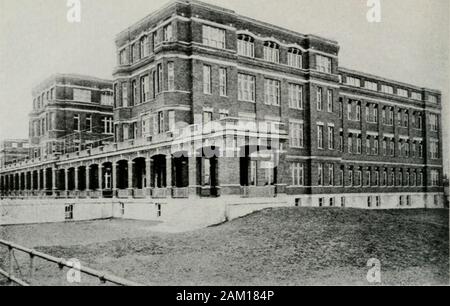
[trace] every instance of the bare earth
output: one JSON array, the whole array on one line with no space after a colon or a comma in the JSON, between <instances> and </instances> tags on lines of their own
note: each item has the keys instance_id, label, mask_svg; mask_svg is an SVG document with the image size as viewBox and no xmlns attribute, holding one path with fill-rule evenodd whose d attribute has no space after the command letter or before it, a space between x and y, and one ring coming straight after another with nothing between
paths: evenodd
<instances>
[{"instance_id":1,"label":"bare earth","mask_svg":"<svg viewBox=\"0 0 450 306\"><path fill-rule=\"evenodd\" d=\"M79 259L84 265L144 284L157 285L367 285L367 262L371 257L381 260L382 285L440 285L449 283L449 241L448 210L371 211L348 209L302 208L270 209L218 226L187 233L173 234L158 233L153 230L156 223L135 221L119 220L0 227L0 237L59 257ZM39 262L35 285L67 285L57 267ZM22 267L20 272L25 277L27 269L26 258L18 258ZM97 281L83 277L83 284L97 284ZM4 252L0 257L0 265L5 267Z\"/></svg>"}]
</instances>

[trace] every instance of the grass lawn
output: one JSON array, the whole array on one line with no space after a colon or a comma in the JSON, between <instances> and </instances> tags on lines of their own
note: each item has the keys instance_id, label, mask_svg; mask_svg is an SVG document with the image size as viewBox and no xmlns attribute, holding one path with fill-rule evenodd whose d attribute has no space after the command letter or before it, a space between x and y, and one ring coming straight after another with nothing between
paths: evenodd
<instances>
[{"instance_id":1,"label":"grass lawn","mask_svg":"<svg viewBox=\"0 0 450 306\"><path fill-rule=\"evenodd\" d=\"M129 229L140 222L115 220L80 223L81 231L75 230L76 224L43 225L15 227L8 227L9 236L14 237L16 229L23 233L27 228L29 233L39 234L40 229L50 226L63 228L69 226L73 235L89 237L84 244L82 239L75 239L78 244L70 245L61 243L56 246L40 246L36 248L57 257L80 259L85 265L145 284L158 285L368 285L366 278L368 269L366 265L370 257L381 260L382 285L425 285L449 283L449 243L448 210L421 210L375 211L347 209L301 208L282 208L267 210L218 226L180 234L168 234L152 232L150 225L144 229L142 224L135 230ZM62 282L62 277L56 277L58 269L41 263L37 275L40 284L57 284ZM123 235L109 235L103 239L92 237L94 228L101 237L105 227L108 233L114 228ZM120 228L122 223L130 234L126 238Z\"/></svg>"}]
</instances>

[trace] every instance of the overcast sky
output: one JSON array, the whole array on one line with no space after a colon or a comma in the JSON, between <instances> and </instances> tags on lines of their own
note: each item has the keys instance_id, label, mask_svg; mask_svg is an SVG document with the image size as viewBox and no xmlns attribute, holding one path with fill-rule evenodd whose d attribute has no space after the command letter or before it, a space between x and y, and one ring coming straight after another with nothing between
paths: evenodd
<instances>
[{"instance_id":1,"label":"overcast sky","mask_svg":"<svg viewBox=\"0 0 450 306\"><path fill-rule=\"evenodd\" d=\"M338 40L341 46L339 65L401 81L441 90L444 95L444 128L445 152L449 152L449 140L450 116L449 106L450 68L449 50L450 46L449 0L381 0L382 10L382 23L369 23L366 18L367 9L366 0L205 0L234 10L240 14L271 23L306 34L315 34ZM56 72L64 72L86 74L110 79L115 62L114 36L118 33L168 2L159 0L81 0L82 8L81 23L70 24L66 19L67 9L67 0L0 0L0 139L11 138L26 138L28 133L28 114L32 108L31 88L43 79ZM447 154L444 158L448 166Z\"/></svg>"}]
</instances>

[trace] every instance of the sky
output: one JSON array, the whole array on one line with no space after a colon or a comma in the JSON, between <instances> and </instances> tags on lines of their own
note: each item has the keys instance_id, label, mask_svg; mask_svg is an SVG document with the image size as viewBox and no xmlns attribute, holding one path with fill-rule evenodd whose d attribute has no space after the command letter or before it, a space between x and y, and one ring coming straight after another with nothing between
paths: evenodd
<instances>
[{"instance_id":1,"label":"sky","mask_svg":"<svg viewBox=\"0 0 450 306\"><path fill-rule=\"evenodd\" d=\"M313 34L337 40L341 47L339 59L341 66L420 86L442 90L443 96L444 163L447 172L450 166L448 156L450 149L450 38L450 0L381 0L381 23L368 23L366 16L368 9L367 0L204 0L234 10L239 14L287 28L305 34ZM78 73L111 79L116 60L114 38L121 31L165 4L169 0L81 0L81 23L69 23L66 16L68 11L67 0L0 0L0 139L13 138L28 138L28 115L32 108L31 89L42 80L55 73Z\"/></svg>"}]
</instances>

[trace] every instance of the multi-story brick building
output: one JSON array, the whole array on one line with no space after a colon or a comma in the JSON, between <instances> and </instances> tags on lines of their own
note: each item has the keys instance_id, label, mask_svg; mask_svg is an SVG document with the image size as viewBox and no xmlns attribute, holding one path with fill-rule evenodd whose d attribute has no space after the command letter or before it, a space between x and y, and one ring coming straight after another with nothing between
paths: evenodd
<instances>
[{"instance_id":1,"label":"multi-story brick building","mask_svg":"<svg viewBox=\"0 0 450 306\"><path fill-rule=\"evenodd\" d=\"M84 149L103 141L113 142L113 112L112 105L113 98L112 81L86 76L70 74L55 74L38 85L32 90L33 102L33 108L29 120L29 133L32 157L38 157L48 155L65 153Z\"/></svg>"},{"instance_id":2,"label":"multi-story brick building","mask_svg":"<svg viewBox=\"0 0 450 306\"><path fill-rule=\"evenodd\" d=\"M116 38L118 64L114 72L114 122L115 144L81 152L63 155L57 160L43 160L15 165L2 172L2 185L7 194L15 194L24 186L21 182L33 164L48 183L38 188L47 190L47 194L72 197L116 197L124 199L150 198L177 201L181 198L221 197L226 199L259 197L303 205L386 208L405 207L431 207L442 205L442 161L441 92L346 69L339 66L339 42L313 35L305 35L246 17L230 10L196 1L178 0L171 3L120 33Z\"/></svg>"},{"instance_id":3,"label":"multi-story brick building","mask_svg":"<svg viewBox=\"0 0 450 306\"><path fill-rule=\"evenodd\" d=\"M4 140L0 142L0 168L4 168L7 165L29 158L29 143L28 139L7 139L9 140Z\"/></svg>"}]
</instances>

